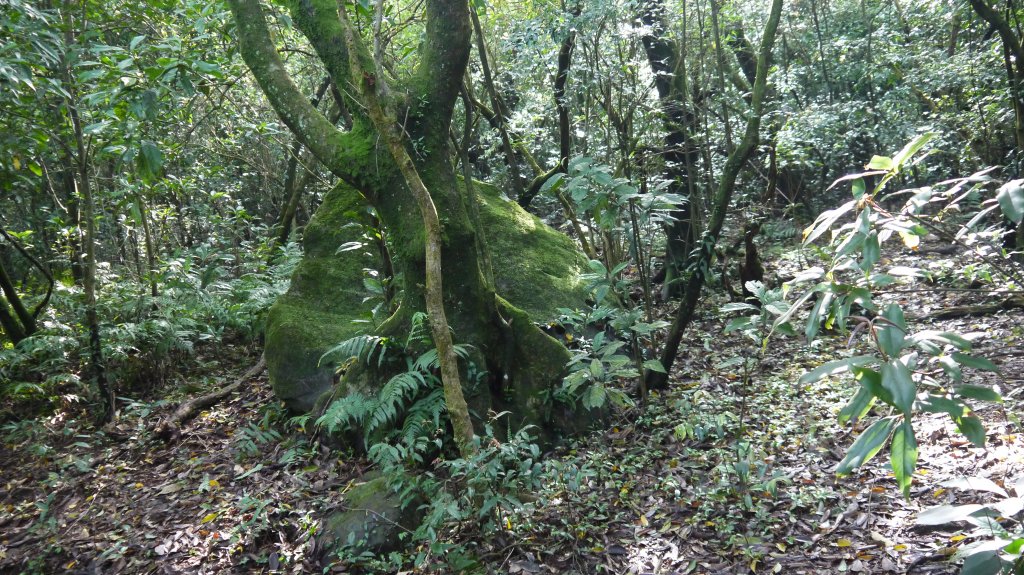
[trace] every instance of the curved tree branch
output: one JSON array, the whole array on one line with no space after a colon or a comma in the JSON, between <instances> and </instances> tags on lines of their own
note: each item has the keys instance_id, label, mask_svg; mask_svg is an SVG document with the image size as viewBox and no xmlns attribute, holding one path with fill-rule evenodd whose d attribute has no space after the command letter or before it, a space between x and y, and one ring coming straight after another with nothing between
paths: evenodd
<instances>
[{"instance_id":1,"label":"curved tree branch","mask_svg":"<svg viewBox=\"0 0 1024 575\"><path fill-rule=\"evenodd\" d=\"M349 134L338 130L321 112L317 110L294 84L274 46L259 0L228 0L237 26L240 50L245 61L273 107L283 121L303 144L310 149L331 172L357 188L362 188L360 179L369 175L359 173L344 162L347 149L354 144L349 138Z\"/></svg>"}]
</instances>

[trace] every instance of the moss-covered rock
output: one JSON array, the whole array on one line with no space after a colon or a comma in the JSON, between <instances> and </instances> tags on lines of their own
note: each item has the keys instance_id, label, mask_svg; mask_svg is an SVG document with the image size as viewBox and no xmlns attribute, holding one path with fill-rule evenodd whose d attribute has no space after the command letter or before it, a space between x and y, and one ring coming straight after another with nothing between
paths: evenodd
<instances>
[{"instance_id":1,"label":"moss-covered rock","mask_svg":"<svg viewBox=\"0 0 1024 575\"><path fill-rule=\"evenodd\" d=\"M399 549L401 545L400 534L416 528L421 518L418 502L412 502L402 508L400 496L388 486L387 477L369 475L364 477L364 482L353 487L346 493L342 508L329 513L323 521L323 547L331 549L346 548L356 556L364 552L384 553Z\"/></svg>"},{"instance_id":2,"label":"moss-covered rock","mask_svg":"<svg viewBox=\"0 0 1024 575\"><path fill-rule=\"evenodd\" d=\"M268 316L266 350L270 379L277 396L294 410L309 411L317 398L332 386L335 364L318 362L323 353L340 342L366 330L367 324L352 322L369 316L371 303L364 303L363 268L378 268L379 260L373 246L338 252L340 246L363 241L363 225L369 223L364 201L358 193L345 186L340 186L329 193L306 229L304 240L305 255L297 268L288 292L275 303ZM585 258L571 239L547 226L540 220L504 198L495 187L477 183L481 223L491 256L497 292L514 306L526 312L531 321L545 322L556 318L558 307L581 307L587 296L580 274L584 271ZM445 270L449 274L458 274L457 270Z\"/></svg>"},{"instance_id":3,"label":"moss-covered rock","mask_svg":"<svg viewBox=\"0 0 1024 575\"><path fill-rule=\"evenodd\" d=\"M271 382L276 395L291 408L300 411L308 411L320 395L332 385L335 365L331 363L320 364L320 357L331 347L365 330L365 325L352 322L370 315L371 304L362 302L367 295L363 285L363 268L376 268L378 259L370 246L338 252L340 246L363 241L364 225L369 222L364 200L359 193L345 186L338 186L325 197L322 205L305 229L304 242L305 255L294 273L289 290L274 303L267 318L265 354Z\"/></svg>"},{"instance_id":4,"label":"moss-covered rock","mask_svg":"<svg viewBox=\"0 0 1024 575\"><path fill-rule=\"evenodd\" d=\"M540 219L524 210L514 202L506 200L494 186L476 183L480 206L480 217L483 230L491 255L497 293L515 306L527 312L533 321L546 322L557 317L557 307L577 308L584 306L588 293L579 275L585 271L587 260L573 240L543 223Z\"/></svg>"}]
</instances>

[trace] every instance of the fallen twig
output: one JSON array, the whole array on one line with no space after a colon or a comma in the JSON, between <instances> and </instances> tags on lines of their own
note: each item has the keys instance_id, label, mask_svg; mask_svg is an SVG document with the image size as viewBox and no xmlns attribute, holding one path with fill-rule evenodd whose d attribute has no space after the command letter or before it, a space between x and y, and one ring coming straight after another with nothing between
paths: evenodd
<instances>
[{"instance_id":1,"label":"fallen twig","mask_svg":"<svg viewBox=\"0 0 1024 575\"><path fill-rule=\"evenodd\" d=\"M266 365L265 359L262 355L258 362L243 375L231 384L211 393L186 401L179 405L170 416L164 419L155 429L156 435L167 442L172 442L180 436L182 425L194 417L202 410L215 404L235 391L262 371Z\"/></svg>"}]
</instances>

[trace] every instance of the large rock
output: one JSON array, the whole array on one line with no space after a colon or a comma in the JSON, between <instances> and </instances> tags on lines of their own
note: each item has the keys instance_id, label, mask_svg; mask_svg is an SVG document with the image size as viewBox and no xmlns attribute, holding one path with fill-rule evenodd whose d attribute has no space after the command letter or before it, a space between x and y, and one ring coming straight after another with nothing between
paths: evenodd
<instances>
[{"instance_id":1,"label":"large rock","mask_svg":"<svg viewBox=\"0 0 1024 575\"><path fill-rule=\"evenodd\" d=\"M319 396L332 387L335 363L320 363L321 356L338 343L366 331L369 324L354 322L370 317L372 304L363 301L368 294L363 286L363 268L377 269L379 260L374 245L339 252L338 247L364 241L363 227L369 220L364 201L358 193L345 186L339 186L330 192L306 228L303 242L305 254L294 275L289 290L272 307L267 320L265 353L272 385L276 395L295 411L310 411ZM573 241L506 199L494 187L477 183L476 187L480 201L480 216L491 255L497 292L513 305L526 312L532 321L547 322L557 317L557 307L582 307L587 295L579 274L585 271L586 260Z\"/></svg>"},{"instance_id":2,"label":"large rock","mask_svg":"<svg viewBox=\"0 0 1024 575\"><path fill-rule=\"evenodd\" d=\"M364 482L355 486L345 493L345 499L341 509L333 511L325 517L321 539L323 549L338 549L343 547L356 556L364 552L383 553L399 549L403 543L398 535L416 529L423 515L419 509L420 501L411 501L403 508L400 496L388 487L387 477L369 475L364 477Z\"/></svg>"}]
</instances>

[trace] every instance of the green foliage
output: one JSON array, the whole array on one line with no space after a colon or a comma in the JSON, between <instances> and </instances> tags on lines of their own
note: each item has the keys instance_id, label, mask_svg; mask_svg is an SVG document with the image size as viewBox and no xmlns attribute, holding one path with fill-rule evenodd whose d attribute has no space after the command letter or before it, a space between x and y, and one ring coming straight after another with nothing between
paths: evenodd
<instances>
[{"instance_id":1,"label":"green foliage","mask_svg":"<svg viewBox=\"0 0 1024 575\"><path fill-rule=\"evenodd\" d=\"M426 452L442 448L446 424L441 420L446 411L437 350L430 349L413 358L410 354L430 343L426 328L426 314L418 313L413 316L410 332L405 341L397 343L392 339L368 335L355 336L324 353L323 358L342 356L341 369L371 368L382 371L396 371L372 398L357 391L331 402L315 423L329 434L355 432L372 460L382 464L395 464L399 462L422 463ZM469 356L469 346L455 345L455 353L465 361ZM469 375L474 384L482 376L471 367Z\"/></svg>"},{"instance_id":2,"label":"green foliage","mask_svg":"<svg viewBox=\"0 0 1024 575\"><path fill-rule=\"evenodd\" d=\"M997 390L977 385L964 385L963 367L995 371L995 366L986 359L970 355L971 342L959 334L926 330L911 332L900 304L890 303L878 316L873 291L896 282L895 275L910 275L912 270L875 271L881 260L881 246L890 236L900 237L905 246L915 250L923 236L935 229L932 218L925 217L922 206L941 196L943 204L958 204L965 196L961 188L990 181L978 176L953 181L951 190L941 193L929 187L916 190L901 212L894 214L885 209L880 197L885 187L913 165L910 160L933 138L930 133L915 138L893 157L874 156L864 173L847 176L838 181L851 181L853 199L836 209L823 212L804 232L804 244L809 244L831 230L836 230L828 249L829 267L807 270L789 286L818 281L798 299L795 305L776 319L773 327L783 326L804 303L813 300L805 330L808 340L814 340L820 325L845 331L848 320L856 323L851 339L861 332L867 336L874 353L830 362L802 376L800 385L837 373L851 372L860 387L839 415L840 423L865 418L878 399L891 410L860 434L835 472L845 476L871 459L889 442L893 470L902 493L907 496L919 453L912 423L915 412L947 413L961 432L974 444L983 447L986 435L979 419L973 415L969 400L1002 401ZM976 215L960 232L965 233L981 219ZM866 185L867 177L878 181L869 192Z\"/></svg>"},{"instance_id":3,"label":"green foliage","mask_svg":"<svg viewBox=\"0 0 1024 575\"><path fill-rule=\"evenodd\" d=\"M979 575L1018 574L1024 566L1024 533L1019 522L1011 520L1024 509L1024 481L1018 479L1016 483L1007 484L1005 489L985 477L962 477L944 482L942 486L996 494L1001 499L991 504L942 505L929 508L919 514L916 523L923 526L940 526L955 522L965 522L973 527L968 536L973 542L958 549L954 559L964 559L960 575ZM1014 491L1014 496L1010 496L1006 489Z\"/></svg>"},{"instance_id":4,"label":"green foliage","mask_svg":"<svg viewBox=\"0 0 1024 575\"><path fill-rule=\"evenodd\" d=\"M99 276L101 286L98 310L101 318L101 341L109 369L121 393L144 393L175 374L176 364L195 355L197 346L221 342L226 336L250 341L260 336L265 313L276 297L283 293L298 257L298 252L292 244L274 267L264 268L262 251L250 250L256 260L245 263L251 271L234 278L221 278L220 261L206 245L161 263L167 278L158 297L139 295L139 286L107 271ZM82 316L82 291L78 288L59 284L37 333L15 346L0 348L0 398L10 398L32 411L55 405L74 405L89 397L89 392L78 377L88 349L87 334L80 330L76 320Z\"/></svg>"}]
</instances>

